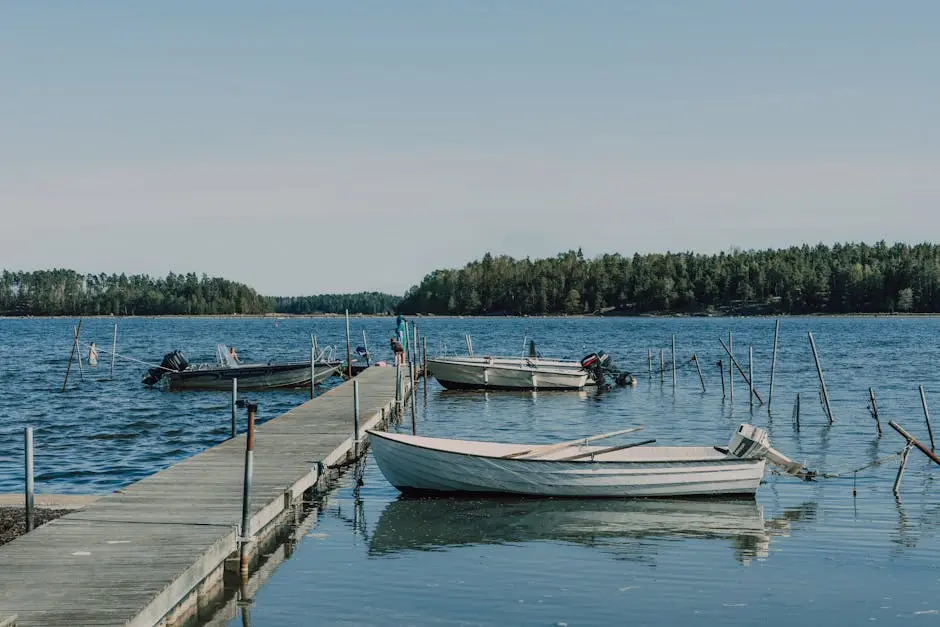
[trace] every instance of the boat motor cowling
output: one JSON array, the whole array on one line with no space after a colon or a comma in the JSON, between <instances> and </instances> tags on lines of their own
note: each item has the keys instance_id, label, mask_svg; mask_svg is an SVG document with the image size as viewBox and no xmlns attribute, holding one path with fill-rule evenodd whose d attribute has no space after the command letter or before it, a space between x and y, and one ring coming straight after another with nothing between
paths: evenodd
<instances>
[{"instance_id":1,"label":"boat motor cowling","mask_svg":"<svg viewBox=\"0 0 940 627\"><path fill-rule=\"evenodd\" d=\"M180 372L186 369L189 364L180 350L176 350L166 354L163 359L159 368L153 368L149 369L142 382L148 386L152 386L159 382L163 376L165 372L170 371Z\"/></svg>"}]
</instances>

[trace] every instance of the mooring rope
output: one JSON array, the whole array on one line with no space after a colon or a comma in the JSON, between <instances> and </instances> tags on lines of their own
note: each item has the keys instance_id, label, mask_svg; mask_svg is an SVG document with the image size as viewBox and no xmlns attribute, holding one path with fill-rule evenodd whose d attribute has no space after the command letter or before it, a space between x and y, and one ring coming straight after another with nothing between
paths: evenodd
<instances>
[{"instance_id":1,"label":"mooring rope","mask_svg":"<svg viewBox=\"0 0 940 627\"><path fill-rule=\"evenodd\" d=\"M839 478L850 475L855 475L859 472L885 463L901 456L905 450L910 448L911 444L896 452L878 459L859 467L839 472L817 472L812 475L814 479L824 478L825 479ZM769 473L783 476L789 474L772 467Z\"/></svg>"},{"instance_id":2,"label":"mooring rope","mask_svg":"<svg viewBox=\"0 0 940 627\"><path fill-rule=\"evenodd\" d=\"M164 370L175 372L175 370L165 367L161 365L148 362L114 352L113 355L119 358ZM103 348L99 348L96 346L96 351L103 354L112 354L112 352ZM92 345L88 344L89 345L79 345L83 348L90 349Z\"/></svg>"}]
</instances>

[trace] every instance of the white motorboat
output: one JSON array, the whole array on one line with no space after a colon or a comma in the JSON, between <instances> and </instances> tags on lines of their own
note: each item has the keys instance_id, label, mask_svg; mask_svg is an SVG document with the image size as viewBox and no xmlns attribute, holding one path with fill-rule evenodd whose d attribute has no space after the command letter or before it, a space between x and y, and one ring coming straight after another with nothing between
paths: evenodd
<instances>
[{"instance_id":1,"label":"white motorboat","mask_svg":"<svg viewBox=\"0 0 940 627\"><path fill-rule=\"evenodd\" d=\"M528 445L447 439L371 431L373 454L382 473L393 486L405 493L444 493L507 494L556 497L658 497L736 495L754 496L761 481L767 460L798 476L808 477L802 466L770 448L765 431L745 423L734 433L728 450L712 446L646 446L656 440L609 446L595 446L590 442L636 431L638 427L562 443L547 445Z\"/></svg>"},{"instance_id":2,"label":"white motorboat","mask_svg":"<svg viewBox=\"0 0 940 627\"><path fill-rule=\"evenodd\" d=\"M578 390L584 388L589 378L589 372L576 363L578 368L526 358L466 357L446 357L432 358L427 359L429 372L447 389L501 389L505 390L530 389Z\"/></svg>"}]
</instances>

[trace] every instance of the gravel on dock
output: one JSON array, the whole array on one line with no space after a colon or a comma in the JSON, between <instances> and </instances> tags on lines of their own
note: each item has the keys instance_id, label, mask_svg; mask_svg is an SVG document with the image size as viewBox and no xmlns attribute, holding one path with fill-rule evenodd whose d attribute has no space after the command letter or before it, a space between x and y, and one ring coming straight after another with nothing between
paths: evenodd
<instances>
[{"instance_id":1,"label":"gravel on dock","mask_svg":"<svg viewBox=\"0 0 940 627\"><path fill-rule=\"evenodd\" d=\"M25 507L0 507L0 546L26 533L25 516ZM34 513L34 528L74 511L74 509L63 509L35 508Z\"/></svg>"}]
</instances>

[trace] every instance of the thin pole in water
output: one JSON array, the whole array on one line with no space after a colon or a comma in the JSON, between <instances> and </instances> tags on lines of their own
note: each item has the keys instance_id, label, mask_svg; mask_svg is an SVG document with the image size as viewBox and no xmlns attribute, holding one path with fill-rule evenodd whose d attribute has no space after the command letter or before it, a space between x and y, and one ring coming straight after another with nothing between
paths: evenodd
<instances>
[{"instance_id":1,"label":"thin pole in water","mask_svg":"<svg viewBox=\"0 0 940 627\"><path fill-rule=\"evenodd\" d=\"M371 366L371 360L367 342L366 330L363 327L362 331L363 343L363 347L365 351L365 357L367 366Z\"/></svg>"},{"instance_id":2,"label":"thin pole in water","mask_svg":"<svg viewBox=\"0 0 940 627\"><path fill-rule=\"evenodd\" d=\"M648 348L648 365L649 377L651 380L652 376L652 350Z\"/></svg>"},{"instance_id":3,"label":"thin pole in water","mask_svg":"<svg viewBox=\"0 0 940 627\"><path fill-rule=\"evenodd\" d=\"M798 392L796 396L795 407L795 421L797 430L799 430L800 424L800 393Z\"/></svg>"},{"instance_id":4,"label":"thin pole in water","mask_svg":"<svg viewBox=\"0 0 940 627\"><path fill-rule=\"evenodd\" d=\"M114 324L113 336L112 349L111 353L110 374L110 379L114 379L114 372L115 360L117 337L117 323Z\"/></svg>"},{"instance_id":5,"label":"thin pole in water","mask_svg":"<svg viewBox=\"0 0 940 627\"><path fill-rule=\"evenodd\" d=\"M75 335L75 344L77 348L76 354L77 360L79 367L81 380L84 381L83 365L81 353L81 346L79 337L80 327L73 327Z\"/></svg>"},{"instance_id":6,"label":"thin pole in water","mask_svg":"<svg viewBox=\"0 0 940 627\"><path fill-rule=\"evenodd\" d=\"M664 357L665 353L664 349L661 349L660 369L661 379L661 384L664 384L665 362L665 358Z\"/></svg>"},{"instance_id":7,"label":"thin pole in water","mask_svg":"<svg viewBox=\"0 0 940 627\"><path fill-rule=\"evenodd\" d=\"M898 496L902 477L906 466L911 448L911 444L909 444L902 450L898 471L893 486L893 493L896 497Z\"/></svg>"},{"instance_id":8,"label":"thin pole in water","mask_svg":"<svg viewBox=\"0 0 940 627\"><path fill-rule=\"evenodd\" d=\"M424 392L426 397L428 390L428 375L427 352L427 340L426 336L422 336L423 344L423 360L422 358L423 366Z\"/></svg>"},{"instance_id":9,"label":"thin pole in water","mask_svg":"<svg viewBox=\"0 0 940 627\"><path fill-rule=\"evenodd\" d=\"M77 331L73 329L73 342L63 385L61 391L65 392L69 375L74 356L77 350L80 350L77 344ZM80 330L83 321L80 318L78 325L78 330Z\"/></svg>"},{"instance_id":10,"label":"thin pole in water","mask_svg":"<svg viewBox=\"0 0 940 627\"><path fill-rule=\"evenodd\" d=\"M772 362L767 408L769 414L773 395L774 384L776 364L778 346L778 342L780 322L778 318L775 325L775 328L773 345Z\"/></svg>"},{"instance_id":11,"label":"thin pole in water","mask_svg":"<svg viewBox=\"0 0 940 627\"><path fill-rule=\"evenodd\" d=\"M26 531L32 531L34 524L34 466L33 443L33 427L27 426L24 431L25 439L25 503Z\"/></svg>"},{"instance_id":12,"label":"thin pole in water","mask_svg":"<svg viewBox=\"0 0 940 627\"><path fill-rule=\"evenodd\" d=\"M345 310L346 330L346 337L347 359L347 373L348 379L352 377L351 355L350 336L350 332L349 313L348 309Z\"/></svg>"},{"instance_id":13,"label":"thin pole in water","mask_svg":"<svg viewBox=\"0 0 940 627\"><path fill-rule=\"evenodd\" d=\"M414 396L415 373L414 368L414 363L409 366L409 379L411 402L411 407L412 429L413 435L416 435L416 404Z\"/></svg>"},{"instance_id":14,"label":"thin pole in water","mask_svg":"<svg viewBox=\"0 0 940 627\"><path fill-rule=\"evenodd\" d=\"M699 361L694 353L692 359L695 363L700 381L703 394L706 390L706 388L702 371Z\"/></svg>"},{"instance_id":15,"label":"thin pole in water","mask_svg":"<svg viewBox=\"0 0 940 627\"><path fill-rule=\"evenodd\" d=\"M875 395L873 390L870 386L869 392L871 407L871 412L874 419L876 423L877 433L880 438L882 434L882 429L880 423L880 419L877 405Z\"/></svg>"},{"instance_id":16,"label":"thin pole in water","mask_svg":"<svg viewBox=\"0 0 940 627\"><path fill-rule=\"evenodd\" d=\"M716 363L720 373L722 390L722 396L723 400L726 396L723 364L722 360L720 360Z\"/></svg>"},{"instance_id":17,"label":"thin pole in water","mask_svg":"<svg viewBox=\"0 0 940 627\"><path fill-rule=\"evenodd\" d=\"M734 386L733 382L734 378L733 373L733 362L735 361L733 355L734 348L733 345L733 333L729 331L729 343L728 350L730 358L729 367L729 372L730 400L733 404L734 398Z\"/></svg>"},{"instance_id":18,"label":"thin pole in water","mask_svg":"<svg viewBox=\"0 0 940 627\"><path fill-rule=\"evenodd\" d=\"M673 389L675 390L677 383L676 360L676 336L674 333L672 336L672 371Z\"/></svg>"},{"instance_id":19,"label":"thin pole in water","mask_svg":"<svg viewBox=\"0 0 940 627\"><path fill-rule=\"evenodd\" d=\"M753 347L749 345L748 349L749 353L749 404L751 408L753 408L754 402L754 396L753 369Z\"/></svg>"},{"instance_id":20,"label":"thin pole in water","mask_svg":"<svg viewBox=\"0 0 940 627\"><path fill-rule=\"evenodd\" d=\"M808 332L808 334L817 371L821 386L824 403L829 423L831 425L834 421L832 414L826 385L820 363L814 339L812 332Z\"/></svg>"},{"instance_id":21,"label":"thin pole in water","mask_svg":"<svg viewBox=\"0 0 940 627\"><path fill-rule=\"evenodd\" d=\"M252 481L255 428L255 413L258 405L250 402L247 406L248 410L248 421L244 470L242 516L240 547L240 573L243 578L248 576L248 564L249 560L248 545L251 540L250 527L250 498Z\"/></svg>"},{"instance_id":22,"label":"thin pole in water","mask_svg":"<svg viewBox=\"0 0 940 627\"><path fill-rule=\"evenodd\" d=\"M236 437L237 433L237 378L232 378L231 405L231 436L232 438Z\"/></svg>"},{"instance_id":23,"label":"thin pole in water","mask_svg":"<svg viewBox=\"0 0 940 627\"><path fill-rule=\"evenodd\" d=\"M935 451L934 437L933 435L925 392L923 385L922 384L919 388L924 413L929 436L931 445L931 451Z\"/></svg>"}]
</instances>

